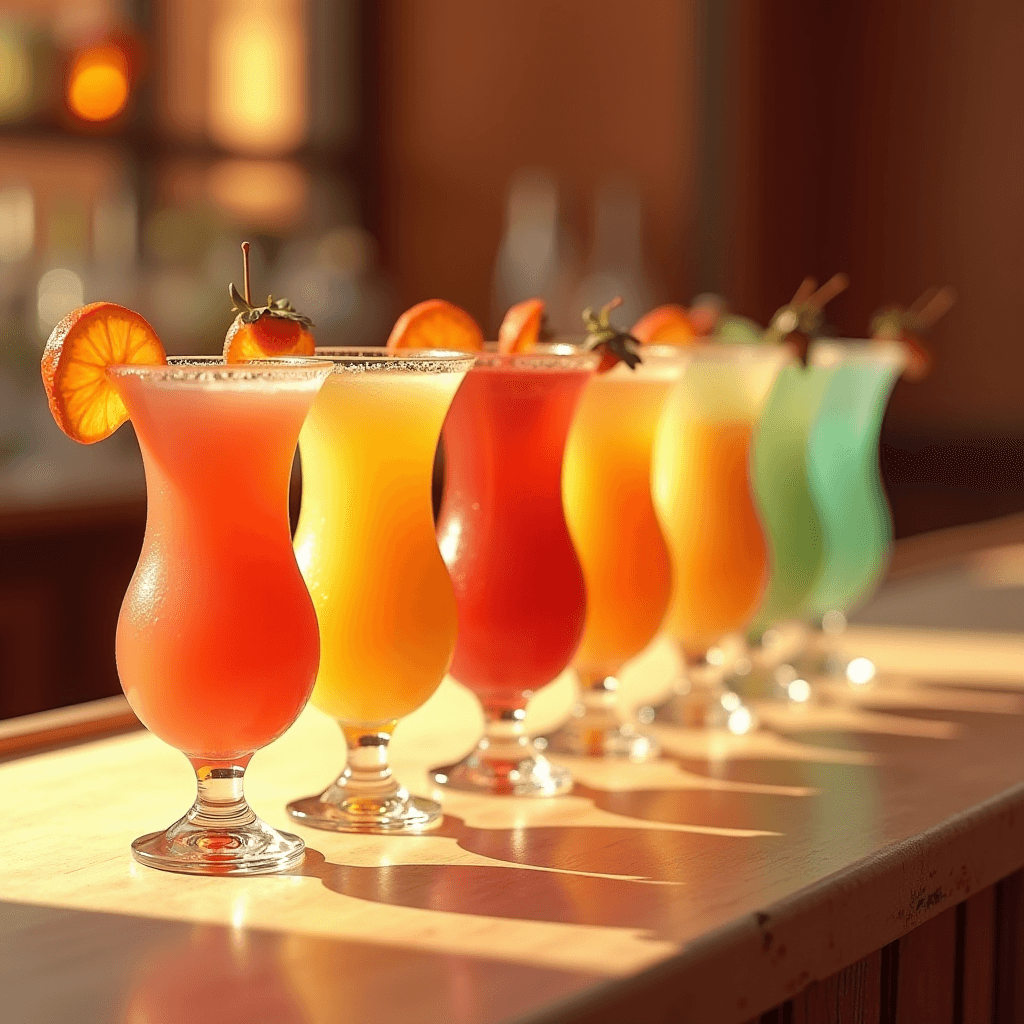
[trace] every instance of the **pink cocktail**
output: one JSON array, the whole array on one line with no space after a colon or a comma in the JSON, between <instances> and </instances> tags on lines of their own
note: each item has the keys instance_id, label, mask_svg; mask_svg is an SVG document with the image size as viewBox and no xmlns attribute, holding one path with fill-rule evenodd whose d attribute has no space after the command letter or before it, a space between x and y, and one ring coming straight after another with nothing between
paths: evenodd
<instances>
[{"instance_id":1,"label":"pink cocktail","mask_svg":"<svg viewBox=\"0 0 1024 1024\"><path fill-rule=\"evenodd\" d=\"M563 514L561 481L564 446L578 401L599 360L592 354L545 352L538 354L480 356L460 387L445 423L446 488L438 529L439 544L453 581L460 620L451 673L482 700L487 725L479 746L461 763L435 771L435 780L453 787L521 795L543 795L563 792L572 786L569 772L551 765L525 734L523 724L527 702L534 691L550 682L570 663L581 638L587 609L584 579Z\"/></svg>"},{"instance_id":2,"label":"pink cocktail","mask_svg":"<svg viewBox=\"0 0 1024 1024\"><path fill-rule=\"evenodd\" d=\"M119 674L126 697L148 730L186 754L198 774L198 797L189 814L165 831L140 838L132 845L136 858L150 866L193 873L250 873L284 868L301 858L303 846L299 838L275 831L255 817L242 795L242 776L253 753L285 732L309 699L319 663L319 636L315 613L292 551L288 517L288 483L299 430L331 364L306 361L225 365L218 359L187 358L161 366L113 366L107 371L128 409L145 462L148 500L147 526L142 552L119 615L116 649Z\"/></svg>"}]
</instances>

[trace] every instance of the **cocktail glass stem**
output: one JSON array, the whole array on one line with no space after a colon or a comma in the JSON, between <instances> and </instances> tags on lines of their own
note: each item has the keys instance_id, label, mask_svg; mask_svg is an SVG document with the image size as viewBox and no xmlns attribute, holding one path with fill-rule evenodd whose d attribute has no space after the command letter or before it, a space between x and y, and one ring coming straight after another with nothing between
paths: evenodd
<instances>
[{"instance_id":1,"label":"cocktail glass stem","mask_svg":"<svg viewBox=\"0 0 1024 1024\"><path fill-rule=\"evenodd\" d=\"M339 780L351 795L350 800L377 802L391 798L402 789L392 773L388 757L392 726L371 731L356 727L341 725L347 747L347 765Z\"/></svg>"},{"instance_id":2,"label":"cocktail glass stem","mask_svg":"<svg viewBox=\"0 0 1024 1024\"><path fill-rule=\"evenodd\" d=\"M394 778L388 756L389 745L396 721L367 726L339 723L347 748L347 764L340 777L320 795L297 800L288 805L288 813L297 822L328 830L372 833L417 832L438 826L442 818L442 807L435 801L413 795Z\"/></svg>"},{"instance_id":3,"label":"cocktail glass stem","mask_svg":"<svg viewBox=\"0 0 1024 1024\"><path fill-rule=\"evenodd\" d=\"M863 656L850 657L842 641L847 625L846 615L840 610L833 609L824 613L820 621L820 634L799 657L793 659L793 665L801 674L822 677L831 682L844 681L854 686L861 686L873 682L878 671L872 660Z\"/></svg>"},{"instance_id":4,"label":"cocktail glass stem","mask_svg":"<svg viewBox=\"0 0 1024 1024\"><path fill-rule=\"evenodd\" d=\"M873 681L878 670L870 659L862 656L850 658L840 642L847 625L845 613L832 609L821 616L819 632L803 638L800 650L783 658L749 662L744 670L732 673L726 683L745 695L756 695L801 705L811 702L828 702L841 696L841 691L821 687L821 683L844 683L854 686L863 686Z\"/></svg>"},{"instance_id":5,"label":"cocktail glass stem","mask_svg":"<svg viewBox=\"0 0 1024 1024\"><path fill-rule=\"evenodd\" d=\"M568 721L556 732L548 738L547 750L576 755L625 757L637 761L647 760L656 756L660 748L657 739L624 720L620 715L618 697L619 679L613 674L578 670L579 698Z\"/></svg>"},{"instance_id":6,"label":"cocktail glass stem","mask_svg":"<svg viewBox=\"0 0 1024 1024\"><path fill-rule=\"evenodd\" d=\"M197 798L184 817L164 831L143 836L132 844L133 854L140 863L165 870L201 874L248 874L284 870L299 863L303 857L304 843L299 837L272 829L258 818L246 802L243 790L244 774L252 754L226 760L189 757L197 778Z\"/></svg>"},{"instance_id":7,"label":"cocktail glass stem","mask_svg":"<svg viewBox=\"0 0 1024 1024\"><path fill-rule=\"evenodd\" d=\"M738 734L747 733L757 726L756 714L726 682L724 656L721 648L713 646L702 652L694 652L680 645L680 652L685 664L684 672L677 680L668 699L655 707L641 709L638 715L642 723L655 721L692 728L723 729Z\"/></svg>"},{"instance_id":8,"label":"cocktail glass stem","mask_svg":"<svg viewBox=\"0 0 1024 1024\"><path fill-rule=\"evenodd\" d=\"M532 741L525 731L526 706L509 707L503 704L484 705L485 725L485 734L480 743L480 749L485 750L487 759L492 762L515 762L531 751Z\"/></svg>"},{"instance_id":9,"label":"cocktail glass stem","mask_svg":"<svg viewBox=\"0 0 1024 1024\"><path fill-rule=\"evenodd\" d=\"M525 730L526 696L518 700L482 700L486 729L476 748L461 762L433 770L432 775L438 784L457 790L519 796L550 796L568 792L572 787L572 777L568 770L554 764L544 756L535 740Z\"/></svg>"},{"instance_id":10,"label":"cocktail glass stem","mask_svg":"<svg viewBox=\"0 0 1024 1024\"><path fill-rule=\"evenodd\" d=\"M200 827L219 828L248 825L257 819L246 801L243 790L244 774L249 758L244 759L245 763L220 766L209 766L201 759L189 758L197 774L197 798L192 808L185 819Z\"/></svg>"},{"instance_id":11,"label":"cocktail glass stem","mask_svg":"<svg viewBox=\"0 0 1024 1024\"><path fill-rule=\"evenodd\" d=\"M748 633L744 641L745 646L743 654L734 660L724 681L726 687L737 692L746 700L757 698L804 704L808 703L814 696L813 680L819 669L810 666L815 656L808 651L806 629L801 629L795 640L786 636L788 623L766 628L758 633Z\"/></svg>"}]
</instances>

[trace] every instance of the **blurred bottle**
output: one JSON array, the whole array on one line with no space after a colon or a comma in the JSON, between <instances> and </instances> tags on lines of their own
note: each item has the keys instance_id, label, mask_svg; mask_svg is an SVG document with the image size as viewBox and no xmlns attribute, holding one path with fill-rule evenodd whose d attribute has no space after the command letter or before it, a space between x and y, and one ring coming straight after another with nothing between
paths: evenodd
<instances>
[{"instance_id":1,"label":"blurred bottle","mask_svg":"<svg viewBox=\"0 0 1024 1024\"><path fill-rule=\"evenodd\" d=\"M536 297L545 300L549 324L553 330L570 333L580 331L579 309L575 306L574 293L579 274L577 248L561 218L557 184L548 172L537 168L522 168L511 178L506 204L506 222L503 237L499 246L492 282L492 336L510 306L527 298Z\"/></svg>"},{"instance_id":2,"label":"blurred bottle","mask_svg":"<svg viewBox=\"0 0 1024 1024\"><path fill-rule=\"evenodd\" d=\"M225 333L232 319L228 288L231 279L241 284L241 256L238 246L243 236L226 219L216 207L201 198L181 205L166 205L150 215L143 224L144 284L140 303L153 323L160 325L160 336L170 354L215 354L222 350ZM265 249L256 236L250 236L252 244L250 256L256 298L263 292L269 279Z\"/></svg>"},{"instance_id":3,"label":"blurred bottle","mask_svg":"<svg viewBox=\"0 0 1024 1024\"><path fill-rule=\"evenodd\" d=\"M59 196L51 202L45 225L45 246L38 268L39 274L36 286L37 329L40 345L44 344L53 329L65 315L84 304L87 277L90 264L89 243L89 206L81 196L70 191Z\"/></svg>"},{"instance_id":4,"label":"blurred bottle","mask_svg":"<svg viewBox=\"0 0 1024 1024\"><path fill-rule=\"evenodd\" d=\"M586 263L586 275L577 290L574 305L578 309L602 306L618 294L625 300L613 317L619 326L627 328L654 306L658 290L644 258L642 244L642 205L639 191L634 183L618 177L606 177L599 182L595 193L594 226L590 251Z\"/></svg>"},{"instance_id":5,"label":"blurred bottle","mask_svg":"<svg viewBox=\"0 0 1024 1024\"><path fill-rule=\"evenodd\" d=\"M0 189L0 263L5 264L5 270L12 264L23 264L32 254L34 249L36 220L35 198L31 189L25 184L7 184ZM10 275L6 274L0 280L0 289L6 285Z\"/></svg>"},{"instance_id":6,"label":"blurred bottle","mask_svg":"<svg viewBox=\"0 0 1024 1024\"><path fill-rule=\"evenodd\" d=\"M7 440L0 439L0 447L9 454L20 448L26 433L20 399L23 393L38 382L38 349L36 345L35 312L35 283L36 206L34 192L24 183L6 183L0 189L0 432Z\"/></svg>"},{"instance_id":7,"label":"blurred bottle","mask_svg":"<svg viewBox=\"0 0 1024 1024\"><path fill-rule=\"evenodd\" d=\"M138 207L135 189L123 182L98 199L93 211L93 263L86 289L89 301L103 298L135 309L138 304Z\"/></svg>"},{"instance_id":8,"label":"blurred bottle","mask_svg":"<svg viewBox=\"0 0 1024 1024\"><path fill-rule=\"evenodd\" d=\"M52 103L57 91L56 86L59 81L59 64L54 40L50 27L41 21L29 20L23 16L5 13L0 15L0 123L11 124L29 122Z\"/></svg>"}]
</instances>

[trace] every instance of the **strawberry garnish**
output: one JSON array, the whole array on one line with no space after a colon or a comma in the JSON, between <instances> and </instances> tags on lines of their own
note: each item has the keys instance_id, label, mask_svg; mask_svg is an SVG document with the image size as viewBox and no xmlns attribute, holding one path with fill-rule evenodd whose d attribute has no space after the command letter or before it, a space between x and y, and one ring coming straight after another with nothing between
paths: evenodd
<instances>
[{"instance_id":1,"label":"strawberry garnish","mask_svg":"<svg viewBox=\"0 0 1024 1024\"><path fill-rule=\"evenodd\" d=\"M276 300L269 294L266 305L256 306L251 303L249 281L249 242L242 243L245 295L240 294L232 282L229 287L232 308L236 315L226 334L223 352L225 362L234 363L263 358L273 358L291 355L314 355L315 344L311 330L313 323L309 318L297 312L288 300L283 298Z\"/></svg>"},{"instance_id":2,"label":"strawberry garnish","mask_svg":"<svg viewBox=\"0 0 1024 1024\"><path fill-rule=\"evenodd\" d=\"M597 373L604 373L611 369L619 362L625 362L632 370L642 361L637 350L640 346L640 342L633 334L620 331L610 324L610 313L624 302L618 295L595 314L591 308L587 308L582 315L586 332L584 346L592 350L601 352L602 357L597 369Z\"/></svg>"}]
</instances>

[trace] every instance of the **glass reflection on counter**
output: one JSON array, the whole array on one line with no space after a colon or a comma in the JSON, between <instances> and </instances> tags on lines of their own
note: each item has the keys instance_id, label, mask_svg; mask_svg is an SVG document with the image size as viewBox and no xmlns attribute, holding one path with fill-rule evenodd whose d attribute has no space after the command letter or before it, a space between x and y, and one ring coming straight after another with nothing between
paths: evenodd
<instances>
[{"instance_id":1,"label":"glass reflection on counter","mask_svg":"<svg viewBox=\"0 0 1024 1024\"><path fill-rule=\"evenodd\" d=\"M257 1021L273 1021L277 1024L311 1024L312 1020L295 992L281 957L282 939L221 926L204 925L193 928L183 943L179 941L153 950L134 978L123 1015L123 1024L250 1024Z\"/></svg>"}]
</instances>

